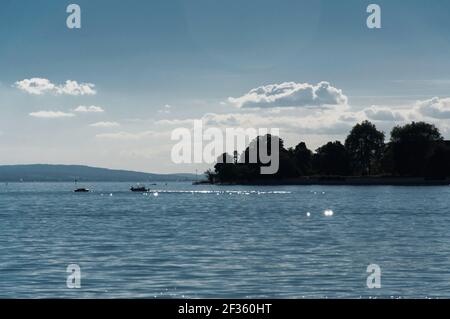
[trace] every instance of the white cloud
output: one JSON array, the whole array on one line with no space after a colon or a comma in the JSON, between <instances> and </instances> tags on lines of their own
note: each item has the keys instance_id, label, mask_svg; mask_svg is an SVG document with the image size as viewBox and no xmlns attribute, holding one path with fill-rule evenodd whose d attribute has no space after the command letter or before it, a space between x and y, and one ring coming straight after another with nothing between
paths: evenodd
<instances>
[{"instance_id":1,"label":"white cloud","mask_svg":"<svg viewBox=\"0 0 450 319\"><path fill-rule=\"evenodd\" d=\"M33 78L31 79L25 79L21 81L17 81L15 84L17 88L30 94L37 95L41 95L45 93L55 91L56 87L56 86L47 79L39 78Z\"/></svg>"},{"instance_id":2,"label":"white cloud","mask_svg":"<svg viewBox=\"0 0 450 319\"><path fill-rule=\"evenodd\" d=\"M373 106L364 110L365 115L371 120L378 121L404 121L405 117L398 111L392 110L388 108L382 107Z\"/></svg>"},{"instance_id":3,"label":"white cloud","mask_svg":"<svg viewBox=\"0 0 450 319\"><path fill-rule=\"evenodd\" d=\"M305 83L285 82L280 84L273 84L259 87L251 90L246 94L240 97L235 98L231 97L227 99L230 103L240 108L261 108L284 107L299 107L318 106L322 107L335 105L346 105L349 99L343 94L341 90L332 86L327 82L321 82L316 85Z\"/></svg>"},{"instance_id":4,"label":"white cloud","mask_svg":"<svg viewBox=\"0 0 450 319\"><path fill-rule=\"evenodd\" d=\"M103 107L95 106L91 105L93 106L78 106L75 110L74 108L74 112L85 113L103 113L104 111Z\"/></svg>"},{"instance_id":5,"label":"white cloud","mask_svg":"<svg viewBox=\"0 0 450 319\"><path fill-rule=\"evenodd\" d=\"M96 123L90 124L91 127L104 128L106 128L117 127L121 125L117 122L98 122Z\"/></svg>"},{"instance_id":6,"label":"white cloud","mask_svg":"<svg viewBox=\"0 0 450 319\"><path fill-rule=\"evenodd\" d=\"M66 85L59 86L58 89L58 94L77 95L95 95L96 93L95 88L94 90L95 85L91 83L80 83L80 84L75 81L69 80L67 80L65 84Z\"/></svg>"},{"instance_id":7,"label":"white cloud","mask_svg":"<svg viewBox=\"0 0 450 319\"><path fill-rule=\"evenodd\" d=\"M417 109L420 114L433 118L438 119L450 119L450 98L444 98L434 97L434 98L427 100L417 102Z\"/></svg>"},{"instance_id":8,"label":"white cloud","mask_svg":"<svg viewBox=\"0 0 450 319\"><path fill-rule=\"evenodd\" d=\"M48 119L65 118L73 117L76 115L72 113L67 113L59 111L37 111L39 112L35 112L29 113L30 116L38 118Z\"/></svg>"},{"instance_id":9,"label":"white cloud","mask_svg":"<svg viewBox=\"0 0 450 319\"><path fill-rule=\"evenodd\" d=\"M428 121L433 120L436 122L441 122L450 119L450 98L444 98L434 97L434 98L418 101L414 104L406 105L399 105L391 107L381 106L373 106L362 111L369 120L389 122L421 121Z\"/></svg>"},{"instance_id":10,"label":"white cloud","mask_svg":"<svg viewBox=\"0 0 450 319\"><path fill-rule=\"evenodd\" d=\"M82 95L96 95L95 85L91 83L79 83L76 81L71 80L67 80L64 84L58 85L53 83L49 80L44 78L32 78L15 82L15 86L19 89L29 94L36 95L42 95L47 93L51 93L57 95L71 95L75 96Z\"/></svg>"}]
</instances>

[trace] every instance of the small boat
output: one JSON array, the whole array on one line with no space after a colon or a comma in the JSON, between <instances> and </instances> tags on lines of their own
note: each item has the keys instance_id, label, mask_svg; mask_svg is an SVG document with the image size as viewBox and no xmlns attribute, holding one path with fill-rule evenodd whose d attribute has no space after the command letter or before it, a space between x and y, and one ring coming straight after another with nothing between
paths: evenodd
<instances>
[{"instance_id":1,"label":"small boat","mask_svg":"<svg viewBox=\"0 0 450 319\"><path fill-rule=\"evenodd\" d=\"M90 190L85 188L78 188L73 191L76 193L86 193L90 192Z\"/></svg>"},{"instance_id":2,"label":"small boat","mask_svg":"<svg viewBox=\"0 0 450 319\"><path fill-rule=\"evenodd\" d=\"M137 186L139 187L132 187L129 189L133 192L147 192L149 191L146 187L142 186Z\"/></svg>"},{"instance_id":3,"label":"small boat","mask_svg":"<svg viewBox=\"0 0 450 319\"><path fill-rule=\"evenodd\" d=\"M75 183L75 187L77 187L74 191L76 193L86 193L90 192L90 190L86 188L78 188L77 184L78 184L78 180L76 178L74 182Z\"/></svg>"}]
</instances>

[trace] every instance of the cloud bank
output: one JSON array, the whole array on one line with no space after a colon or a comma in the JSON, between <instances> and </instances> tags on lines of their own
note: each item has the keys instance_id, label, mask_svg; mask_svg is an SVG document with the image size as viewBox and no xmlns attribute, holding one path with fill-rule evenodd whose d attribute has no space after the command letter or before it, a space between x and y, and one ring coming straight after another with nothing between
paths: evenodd
<instances>
[{"instance_id":1,"label":"cloud bank","mask_svg":"<svg viewBox=\"0 0 450 319\"><path fill-rule=\"evenodd\" d=\"M417 108L419 112L423 115L433 118L438 119L450 119L450 98L443 98L435 97L429 100L419 101L417 104Z\"/></svg>"},{"instance_id":2,"label":"cloud bank","mask_svg":"<svg viewBox=\"0 0 450 319\"><path fill-rule=\"evenodd\" d=\"M406 119L405 118L400 112L389 109L391 108L373 106L372 107L365 109L364 112L368 119L376 121L403 121Z\"/></svg>"}]
</instances>

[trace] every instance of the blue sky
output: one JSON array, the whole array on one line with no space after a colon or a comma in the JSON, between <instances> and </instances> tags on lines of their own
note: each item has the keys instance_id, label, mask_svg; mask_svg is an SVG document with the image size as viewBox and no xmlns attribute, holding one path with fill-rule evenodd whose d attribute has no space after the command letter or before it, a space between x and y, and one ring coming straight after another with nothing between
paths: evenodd
<instances>
[{"instance_id":1,"label":"blue sky","mask_svg":"<svg viewBox=\"0 0 450 319\"><path fill-rule=\"evenodd\" d=\"M362 1L358 0L272 1L263 0L231 1L197 0L133 1L72 1L82 8L82 29L70 31L66 26L66 6L71 3L59 0L36 1L2 0L0 12L0 159L0 164L31 163L71 163L159 172L183 172L203 169L208 166L176 165L170 161L170 132L176 127L189 125L189 120L203 119L222 127L229 125L279 127L289 147L303 139L313 149L328 140L343 139L350 126L367 117L388 133L392 126L413 120L425 120L437 124L448 139L450 105L450 2L444 0L422 1ZM247 101L249 91L258 87L285 83L306 84L316 88L324 80L344 98L325 111L320 103L299 102L288 107L280 107L281 99L264 105L231 103L230 97ZM48 91L38 96L17 87L17 82L33 78L48 79L51 84L62 87L67 80L95 85L95 94L76 95ZM366 6L371 3L380 4L382 11L382 30L369 30L366 25ZM98 106L104 112L76 112L78 106ZM291 85L296 90L303 90L303 86Z\"/></svg>"}]
</instances>

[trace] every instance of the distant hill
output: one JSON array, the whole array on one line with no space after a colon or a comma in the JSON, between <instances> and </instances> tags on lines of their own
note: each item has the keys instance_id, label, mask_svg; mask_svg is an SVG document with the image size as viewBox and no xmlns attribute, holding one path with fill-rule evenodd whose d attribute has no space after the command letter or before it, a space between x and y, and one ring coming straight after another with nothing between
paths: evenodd
<instances>
[{"instance_id":1,"label":"distant hill","mask_svg":"<svg viewBox=\"0 0 450 319\"><path fill-rule=\"evenodd\" d=\"M86 182L143 182L166 181L192 181L196 179L195 174L156 174L122 170L115 170L77 165L51 165L38 164L34 165L8 165L0 166L0 182L16 182L20 181L27 182L71 182L75 180Z\"/></svg>"}]
</instances>

